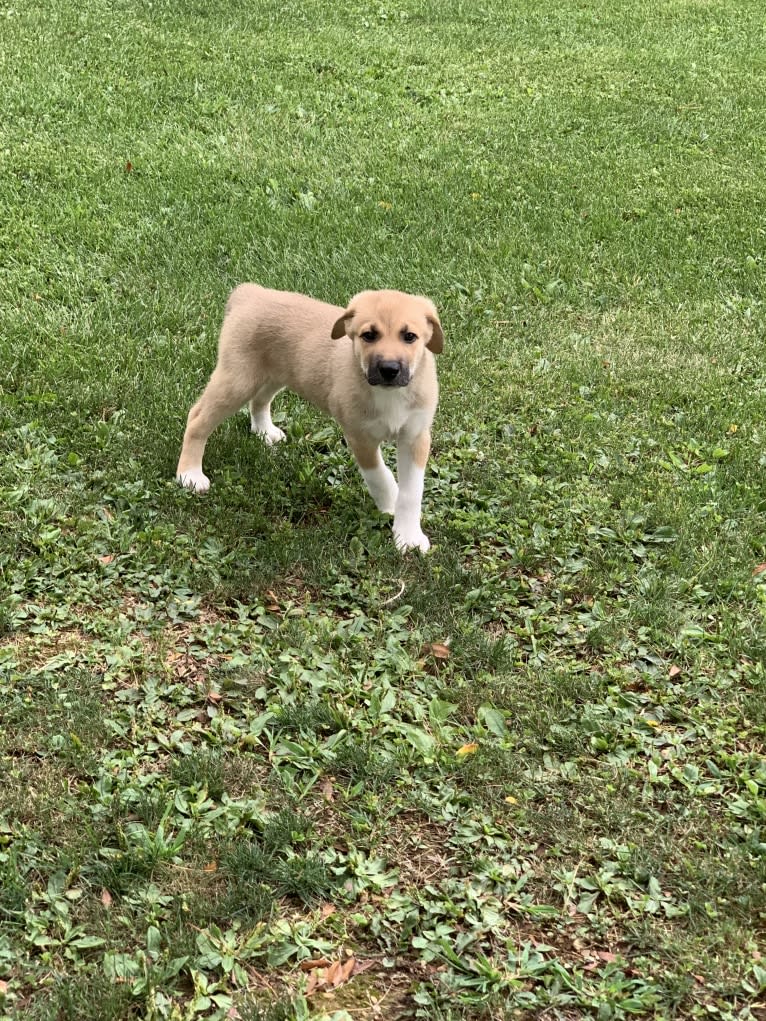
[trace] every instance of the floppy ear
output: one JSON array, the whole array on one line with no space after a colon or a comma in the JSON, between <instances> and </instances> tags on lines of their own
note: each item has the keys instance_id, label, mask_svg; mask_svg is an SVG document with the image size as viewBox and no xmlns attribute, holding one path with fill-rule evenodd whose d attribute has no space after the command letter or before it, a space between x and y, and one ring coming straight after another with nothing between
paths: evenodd
<instances>
[{"instance_id":1,"label":"floppy ear","mask_svg":"<svg viewBox=\"0 0 766 1021\"><path fill-rule=\"evenodd\" d=\"M444 345L444 335L438 315L435 308L432 303L428 302L429 307L425 317L432 327L432 335L426 347L435 354L441 353Z\"/></svg>"},{"instance_id":2,"label":"floppy ear","mask_svg":"<svg viewBox=\"0 0 766 1021\"><path fill-rule=\"evenodd\" d=\"M354 311L350 306L335 323L332 328L331 335L332 339L338 339L347 334L346 328L348 321L354 316Z\"/></svg>"}]
</instances>

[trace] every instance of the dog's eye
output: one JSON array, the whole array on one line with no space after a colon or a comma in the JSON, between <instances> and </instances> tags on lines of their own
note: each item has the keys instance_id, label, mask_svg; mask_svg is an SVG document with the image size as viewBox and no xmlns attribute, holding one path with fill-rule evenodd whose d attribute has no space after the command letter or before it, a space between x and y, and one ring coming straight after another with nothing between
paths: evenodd
<instances>
[{"instance_id":1,"label":"dog's eye","mask_svg":"<svg viewBox=\"0 0 766 1021\"><path fill-rule=\"evenodd\" d=\"M369 343L374 342L377 338L377 332L371 329L363 331L360 335L363 340Z\"/></svg>"},{"instance_id":2,"label":"dog's eye","mask_svg":"<svg viewBox=\"0 0 766 1021\"><path fill-rule=\"evenodd\" d=\"M403 336L405 343L409 344L413 344L417 339L417 335L410 331L406 331Z\"/></svg>"}]
</instances>

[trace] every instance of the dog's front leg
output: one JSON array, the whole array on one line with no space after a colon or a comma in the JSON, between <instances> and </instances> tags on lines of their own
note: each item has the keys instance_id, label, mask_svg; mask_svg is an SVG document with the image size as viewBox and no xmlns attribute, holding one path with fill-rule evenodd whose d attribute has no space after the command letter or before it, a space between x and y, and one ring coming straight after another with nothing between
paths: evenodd
<instances>
[{"instance_id":1,"label":"dog's front leg","mask_svg":"<svg viewBox=\"0 0 766 1021\"><path fill-rule=\"evenodd\" d=\"M400 436L397 449L398 491L394 514L393 532L397 547L402 550L417 548L422 552L427 552L431 544L421 529L420 520L425 468L430 449L430 432L426 430L413 437L405 435Z\"/></svg>"},{"instance_id":2,"label":"dog's front leg","mask_svg":"<svg viewBox=\"0 0 766 1021\"><path fill-rule=\"evenodd\" d=\"M360 472L371 495L377 507L382 513L393 514L396 506L398 490L396 481L393 474L383 461L378 445L366 439L346 435L347 440L355 456Z\"/></svg>"}]
</instances>

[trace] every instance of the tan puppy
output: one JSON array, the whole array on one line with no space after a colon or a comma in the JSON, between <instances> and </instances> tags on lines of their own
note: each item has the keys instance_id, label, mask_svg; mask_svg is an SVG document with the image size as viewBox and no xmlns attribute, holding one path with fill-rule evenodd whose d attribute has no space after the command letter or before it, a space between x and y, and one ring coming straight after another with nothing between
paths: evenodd
<instances>
[{"instance_id":1,"label":"tan puppy","mask_svg":"<svg viewBox=\"0 0 766 1021\"><path fill-rule=\"evenodd\" d=\"M420 525L424 471L430 448L430 430L439 397L434 355L443 349L443 334L436 308L428 299L388 290L363 292L354 297L346 310L297 294L266 289L253 284L241 284L230 295L219 340L218 361L204 393L190 411L177 470L177 481L198 492L206 491L210 484L201 467L207 438L220 423L249 401L251 429L271 445L286 437L271 421L270 401L282 388L289 388L338 420L378 510L394 514L393 531L398 548L428 550L430 544ZM380 443L396 440L398 483L380 455Z\"/></svg>"}]
</instances>

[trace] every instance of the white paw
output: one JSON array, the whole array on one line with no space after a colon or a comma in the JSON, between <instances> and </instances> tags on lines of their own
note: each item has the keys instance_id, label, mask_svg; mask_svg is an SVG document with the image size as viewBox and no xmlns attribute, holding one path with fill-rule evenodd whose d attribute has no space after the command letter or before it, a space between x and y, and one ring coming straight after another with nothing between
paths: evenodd
<instances>
[{"instance_id":1,"label":"white paw","mask_svg":"<svg viewBox=\"0 0 766 1021\"><path fill-rule=\"evenodd\" d=\"M374 497L377 508L381 513L392 515L395 513L395 508L398 495L398 487L395 485L385 493L379 494L377 498Z\"/></svg>"},{"instance_id":2,"label":"white paw","mask_svg":"<svg viewBox=\"0 0 766 1021\"><path fill-rule=\"evenodd\" d=\"M278 443L286 439L286 434L279 428L273 425L263 428L251 427L251 431L262 438L265 443L270 446Z\"/></svg>"},{"instance_id":3,"label":"white paw","mask_svg":"<svg viewBox=\"0 0 766 1021\"><path fill-rule=\"evenodd\" d=\"M178 482L185 488L197 493L203 493L208 491L210 487L210 481L201 469L190 469L176 476Z\"/></svg>"},{"instance_id":4,"label":"white paw","mask_svg":"<svg viewBox=\"0 0 766 1021\"><path fill-rule=\"evenodd\" d=\"M395 478L388 468L381 464L369 469L360 467L360 471L369 492L377 508L381 513L394 514L399 491Z\"/></svg>"},{"instance_id":5,"label":"white paw","mask_svg":"<svg viewBox=\"0 0 766 1021\"><path fill-rule=\"evenodd\" d=\"M412 549L416 549L425 554L430 548L430 542L426 535L419 529L394 531L394 537L397 548L402 552Z\"/></svg>"}]
</instances>

